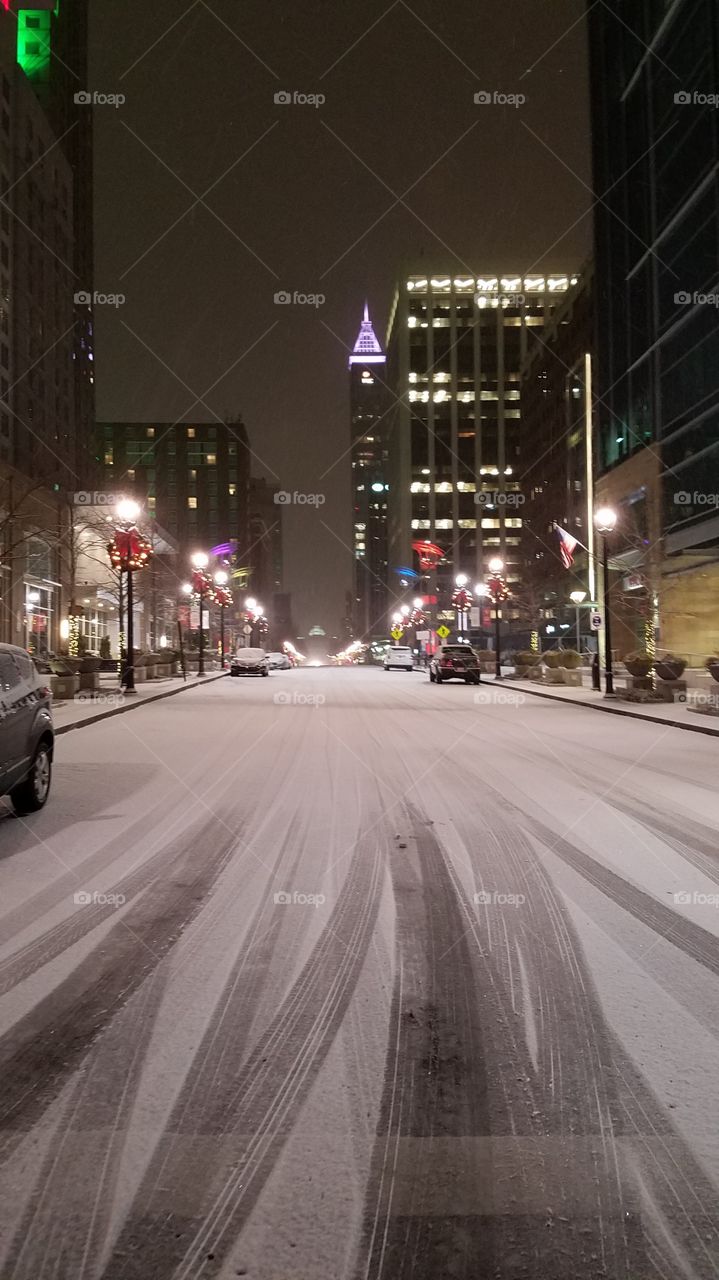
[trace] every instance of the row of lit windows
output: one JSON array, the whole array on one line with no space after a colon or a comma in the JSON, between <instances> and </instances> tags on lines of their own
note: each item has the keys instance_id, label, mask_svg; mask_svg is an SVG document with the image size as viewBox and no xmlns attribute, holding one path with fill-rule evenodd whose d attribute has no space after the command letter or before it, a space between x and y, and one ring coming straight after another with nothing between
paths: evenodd
<instances>
[{"instance_id":1,"label":"row of lit windows","mask_svg":"<svg viewBox=\"0 0 719 1280\"><path fill-rule=\"evenodd\" d=\"M578 276L546 276L500 278L494 277L475 278L471 277L461 277L452 279L448 277L436 277L429 279L425 277L409 277L406 287L409 292L426 292L429 284L433 292L451 292L453 286L457 292L474 292L487 294L500 293L559 293L578 283Z\"/></svg>"},{"instance_id":2,"label":"row of lit windows","mask_svg":"<svg viewBox=\"0 0 719 1280\"><path fill-rule=\"evenodd\" d=\"M440 530L451 530L455 528L464 529L477 529L477 519L460 519L455 522L450 519L437 519L433 523L426 519L416 518L411 521L412 530L429 530L433 528ZM501 522L497 519L483 518L480 522L481 529L522 528L522 520L514 517ZM514 545L519 539L507 539L509 545Z\"/></svg>"}]
</instances>

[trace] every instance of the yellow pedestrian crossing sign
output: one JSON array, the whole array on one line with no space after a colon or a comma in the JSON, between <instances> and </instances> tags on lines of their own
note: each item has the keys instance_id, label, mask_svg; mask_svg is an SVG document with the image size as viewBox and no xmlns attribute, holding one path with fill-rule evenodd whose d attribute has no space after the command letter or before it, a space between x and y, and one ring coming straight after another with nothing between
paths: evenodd
<instances>
[{"instance_id":1,"label":"yellow pedestrian crossing sign","mask_svg":"<svg viewBox=\"0 0 719 1280\"><path fill-rule=\"evenodd\" d=\"M450 634L450 630L443 624L437 628L437 635L440 639L444 640Z\"/></svg>"},{"instance_id":2,"label":"yellow pedestrian crossing sign","mask_svg":"<svg viewBox=\"0 0 719 1280\"><path fill-rule=\"evenodd\" d=\"M395 641L399 641L402 637L403 633L403 628L395 627L391 632L392 637Z\"/></svg>"}]
</instances>

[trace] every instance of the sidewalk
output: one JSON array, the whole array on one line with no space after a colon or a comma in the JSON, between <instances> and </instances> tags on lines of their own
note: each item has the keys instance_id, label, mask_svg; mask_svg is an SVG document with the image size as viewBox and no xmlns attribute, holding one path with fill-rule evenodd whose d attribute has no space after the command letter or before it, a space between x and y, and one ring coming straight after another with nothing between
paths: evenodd
<instances>
[{"instance_id":1,"label":"sidewalk","mask_svg":"<svg viewBox=\"0 0 719 1280\"><path fill-rule=\"evenodd\" d=\"M621 699L606 699L603 693L591 689L591 673L583 672L583 679L590 681L580 688L558 685L541 685L534 681L510 678L506 685L538 697L591 708L605 713L629 717L662 724L668 726L719 737L719 717L691 710L691 697L700 690L689 687L687 691L688 702L638 704L626 702ZM615 689L623 682L623 676L615 677Z\"/></svg>"},{"instance_id":2,"label":"sidewalk","mask_svg":"<svg viewBox=\"0 0 719 1280\"><path fill-rule=\"evenodd\" d=\"M74 699L53 701L52 712L56 735L67 733L78 727L124 713L145 705L222 678L228 672L217 671L201 678L189 674L185 682L181 676L164 679L155 679L138 684L136 695L125 696L119 687L117 677L113 674L102 674L100 678L100 690L96 692L84 691L76 695Z\"/></svg>"}]
</instances>

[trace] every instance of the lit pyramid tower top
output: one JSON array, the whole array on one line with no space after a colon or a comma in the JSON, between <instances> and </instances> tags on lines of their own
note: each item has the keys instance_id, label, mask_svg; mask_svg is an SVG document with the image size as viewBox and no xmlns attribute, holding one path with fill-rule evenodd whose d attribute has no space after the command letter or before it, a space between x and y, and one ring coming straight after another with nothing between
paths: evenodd
<instances>
[{"instance_id":1,"label":"lit pyramid tower top","mask_svg":"<svg viewBox=\"0 0 719 1280\"><path fill-rule=\"evenodd\" d=\"M385 363L386 357L376 336L369 315L368 306L365 302L364 315L352 353L349 358L349 366L356 364L364 365Z\"/></svg>"}]
</instances>

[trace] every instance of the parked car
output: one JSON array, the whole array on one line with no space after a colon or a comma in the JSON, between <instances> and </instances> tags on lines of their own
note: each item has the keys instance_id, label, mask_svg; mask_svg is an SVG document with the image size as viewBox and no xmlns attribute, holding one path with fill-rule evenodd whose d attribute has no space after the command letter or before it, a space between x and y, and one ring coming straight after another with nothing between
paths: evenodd
<instances>
[{"instance_id":1,"label":"parked car","mask_svg":"<svg viewBox=\"0 0 719 1280\"><path fill-rule=\"evenodd\" d=\"M285 653L279 652L269 652L267 656L269 668L272 670L277 669L286 670L290 669L292 665L289 658Z\"/></svg>"},{"instance_id":2,"label":"parked car","mask_svg":"<svg viewBox=\"0 0 719 1280\"><path fill-rule=\"evenodd\" d=\"M51 784L54 735L51 708L51 696L48 679L40 673L29 654L24 650L9 644L0 644L0 795L9 795L15 809L20 816L42 809L48 797Z\"/></svg>"},{"instance_id":3,"label":"parked car","mask_svg":"<svg viewBox=\"0 0 719 1280\"><path fill-rule=\"evenodd\" d=\"M230 663L230 675L234 677L244 675L269 676L269 665L268 656L263 648L247 647L237 650Z\"/></svg>"},{"instance_id":4,"label":"parked car","mask_svg":"<svg viewBox=\"0 0 719 1280\"><path fill-rule=\"evenodd\" d=\"M481 673L479 661L476 655L469 645L453 644L441 645L429 663L430 682L440 683L450 679L461 679L468 683L479 684Z\"/></svg>"},{"instance_id":5,"label":"parked car","mask_svg":"<svg viewBox=\"0 0 719 1280\"><path fill-rule=\"evenodd\" d=\"M414 660L412 650L409 646L402 646L396 645L390 647L387 651L384 661L384 670L388 671L392 669L412 670L414 666Z\"/></svg>"}]
</instances>

